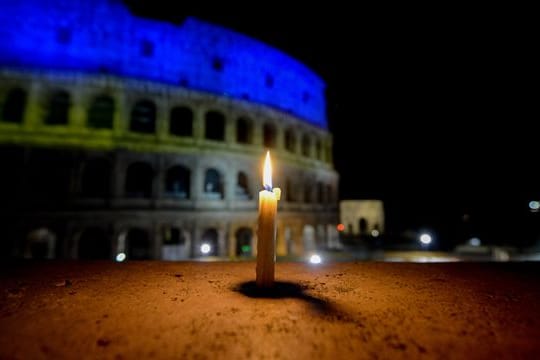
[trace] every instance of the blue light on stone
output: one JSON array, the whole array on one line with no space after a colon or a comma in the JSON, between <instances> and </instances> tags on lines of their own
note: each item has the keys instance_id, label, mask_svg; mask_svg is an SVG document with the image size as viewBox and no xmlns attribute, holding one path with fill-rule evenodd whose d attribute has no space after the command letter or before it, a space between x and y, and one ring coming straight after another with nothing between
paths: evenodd
<instances>
[{"instance_id":1,"label":"blue light on stone","mask_svg":"<svg viewBox=\"0 0 540 360\"><path fill-rule=\"evenodd\" d=\"M80 71L90 73L99 73L157 81L268 105L290 113L310 123L323 128L327 128L324 91L325 85L321 78L302 64L289 56L265 44L227 29L192 18L179 25L133 16L120 0L0 0L0 66L31 69Z\"/></svg>"}]
</instances>

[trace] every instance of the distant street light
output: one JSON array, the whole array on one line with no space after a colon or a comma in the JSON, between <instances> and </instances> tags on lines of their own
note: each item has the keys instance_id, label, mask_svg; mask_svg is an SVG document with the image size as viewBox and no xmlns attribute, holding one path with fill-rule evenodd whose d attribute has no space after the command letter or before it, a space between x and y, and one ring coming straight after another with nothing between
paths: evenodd
<instances>
[{"instance_id":1,"label":"distant street light","mask_svg":"<svg viewBox=\"0 0 540 360\"><path fill-rule=\"evenodd\" d=\"M426 233L422 233L419 239L422 244L427 245L431 244L432 240L432 236Z\"/></svg>"},{"instance_id":2,"label":"distant street light","mask_svg":"<svg viewBox=\"0 0 540 360\"><path fill-rule=\"evenodd\" d=\"M319 264L322 262L322 258L319 255L315 254L310 257L309 262L312 264Z\"/></svg>"},{"instance_id":3,"label":"distant street light","mask_svg":"<svg viewBox=\"0 0 540 360\"><path fill-rule=\"evenodd\" d=\"M201 245L200 249L202 254L206 254L210 253L211 249L211 246L209 244L205 243Z\"/></svg>"}]
</instances>

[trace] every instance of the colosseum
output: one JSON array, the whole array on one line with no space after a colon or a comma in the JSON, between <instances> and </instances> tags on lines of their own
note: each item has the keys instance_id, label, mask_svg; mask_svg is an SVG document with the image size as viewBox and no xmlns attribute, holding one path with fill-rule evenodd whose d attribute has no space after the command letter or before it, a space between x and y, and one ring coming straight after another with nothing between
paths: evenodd
<instances>
[{"instance_id":1,"label":"colosseum","mask_svg":"<svg viewBox=\"0 0 540 360\"><path fill-rule=\"evenodd\" d=\"M327 127L323 80L304 65L276 49L236 32L190 17L177 24L134 16L120 0L24 1L3 3L0 15L0 88L1 230L2 256L27 258L108 259L152 259L179 260L211 256L234 259L250 258L256 251L258 192L262 189L261 168L266 149L271 151L274 169L274 185L283 189L278 211L277 257L296 258L336 244L338 175L332 166L332 137Z\"/></svg>"}]
</instances>

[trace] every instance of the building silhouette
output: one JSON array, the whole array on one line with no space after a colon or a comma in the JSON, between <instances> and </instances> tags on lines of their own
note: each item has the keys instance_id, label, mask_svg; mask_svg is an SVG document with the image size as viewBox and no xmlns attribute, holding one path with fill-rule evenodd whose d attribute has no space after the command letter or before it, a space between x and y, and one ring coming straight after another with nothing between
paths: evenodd
<instances>
[{"instance_id":1,"label":"building silhouette","mask_svg":"<svg viewBox=\"0 0 540 360\"><path fill-rule=\"evenodd\" d=\"M0 157L3 169L0 181L1 202L2 250L3 256L37 258L113 259L124 253L127 259L185 259L208 255L227 256L232 258L253 256L256 246L258 191L262 189L262 160L266 149L270 149L274 163L274 185L282 188L277 229L277 256L299 256L333 242L336 236L338 175L332 164L332 138L327 129L323 80L302 64L283 53L244 35L193 18L174 24L133 16L122 2L113 0L85 1L29 0L20 2L0 1ZM201 254L201 244L211 245L208 254Z\"/></svg>"}]
</instances>

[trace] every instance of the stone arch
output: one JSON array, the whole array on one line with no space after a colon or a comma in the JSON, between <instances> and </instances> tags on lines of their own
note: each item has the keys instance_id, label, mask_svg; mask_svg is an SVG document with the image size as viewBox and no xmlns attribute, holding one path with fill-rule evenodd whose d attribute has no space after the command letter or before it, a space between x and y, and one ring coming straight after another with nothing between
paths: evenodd
<instances>
[{"instance_id":1,"label":"stone arch","mask_svg":"<svg viewBox=\"0 0 540 360\"><path fill-rule=\"evenodd\" d=\"M162 237L161 258L162 260L173 261L185 259L189 258L190 246L190 238L188 232L184 228L173 225L164 225L162 228Z\"/></svg>"},{"instance_id":2,"label":"stone arch","mask_svg":"<svg viewBox=\"0 0 540 360\"><path fill-rule=\"evenodd\" d=\"M103 198L108 196L110 192L111 165L109 161L102 157L91 159L86 161L83 166L81 180L81 196L85 197L94 198L98 197Z\"/></svg>"},{"instance_id":3,"label":"stone arch","mask_svg":"<svg viewBox=\"0 0 540 360\"><path fill-rule=\"evenodd\" d=\"M317 196L316 200L317 204L324 204L326 199L325 192L325 188L323 183L319 181L316 186Z\"/></svg>"},{"instance_id":4,"label":"stone arch","mask_svg":"<svg viewBox=\"0 0 540 360\"><path fill-rule=\"evenodd\" d=\"M151 243L149 234L147 230L142 228L135 227L131 228L127 231L126 238L127 258L133 260L144 260L151 259L152 257Z\"/></svg>"},{"instance_id":5,"label":"stone arch","mask_svg":"<svg viewBox=\"0 0 540 360\"><path fill-rule=\"evenodd\" d=\"M304 203L306 203L308 204L313 202L313 195L312 197L313 190L311 182L307 181L305 181L303 185L303 189Z\"/></svg>"},{"instance_id":6,"label":"stone arch","mask_svg":"<svg viewBox=\"0 0 540 360\"><path fill-rule=\"evenodd\" d=\"M288 152L293 153L297 152L296 151L296 135L293 128L290 127L286 129L284 137L285 143L285 148Z\"/></svg>"},{"instance_id":7,"label":"stone arch","mask_svg":"<svg viewBox=\"0 0 540 360\"><path fill-rule=\"evenodd\" d=\"M24 258L37 259L52 259L55 257L57 238L57 234L47 227L40 227L33 230L28 233L24 253Z\"/></svg>"},{"instance_id":8,"label":"stone arch","mask_svg":"<svg viewBox=\"0 0 540 360\"><path fill-rule=\"evenodd\" d=\"M284 195L284 200L288 202L296 202L300 200L299 196L302 195L298 193L302 188L298 182L294 180L293 181L290 177L286 177L285 182L285 187L283 197ZM294 178L293 174L292 178Z\"/></svg>"},{"instance_id":9,"label":"stone arch","mask_svg":"<svg viewBox=\"0 0 540 360\"><path fill-rule=\"evenodd\" d=\"M327 203L331 204L332 203L334 202L334 198L333 189L332 185L328 185L327 183L326 188L326 197Z\"/></svg>"},{"instance_id":10,"label":"stone arch","mask_svg":"<svg viewBox=\"0 0 540 360\"><path fill-rule=\"evenodd\" d=\"M130 131L140 133L144 133L151 134L155 133L156 123L156 117L157 109L155 104L152 100L146 99L141 99L135 103L133 107L131 112L130 127Z\"/></svg>"},{"instance_id":11,"label":"stone arch","mask_svg":"<svg viewBox=\"0 0 540 360\"><path fill-rule=\"evenodd\" d=\"M302 146L301 144L302 151L302 155L306 157L310 157L311 155L311 138L309 134L305 133L302 138Z\"/></svg>"},{"instance_id":12,"label":"stone arch","mask_svg":"<svg viewBox=\"0 0 540 360\"><path fill-rule=\"evenodd\" d=\"M111 245L110 240L106 232L102 228L96 227L90 227L83 230L79 237L77 249L78 249L78 259L90 259L94 260L101 259L111 259Z\"/></svg>"},{"instance_id":13,"label":"stone arch","mask_svg":"<svg viewBox=\"0 0 540 360\"><path fill-rule=\"evenodd\" d=\"M3 103L2 107L2 111L0 119L1 121L13 123L22 123L27 100L27 92L23 89L19 87L15 87L8 91Z\"/></svg>"},{"instance_id":14,"label":"stone arch","mask_svg":"<svg viewBox=\"0 0 540 360\"><path fill-rule=\"evenodd\" d=\"M111 129L113 126L114 115L115 109L115 104L114 99L110 96L106 94L102 94L95 97L92 101L88 110L87 119L87 126L91 128L96 128Z\"/></svg>"},{"instance_id":15,"label":"stone arch","mask_svg":"<svg viewBox=\"0 0 540 360\"><path fill-rule=\"evenodd\" d=\"M242 200L246 200L251 199L251 195L249 183L249 179L246 173L242 171L238 171L235 192L235 197L238 199Z\"/></svg>"},{"instance_id":16,"label":"stone arch","mask_svg":"<svg viewBox=\"0 0 540 360\"><path fill-rule=\"evenodd\" d=\"M235 255L239 257L248 257L252 256L253 250L253 230L248 227L241 227L236 230L235 235L236 244L235 249Z\"/></svg>"},{"instance_id":17,"label":"stone arch","mask_svg":"<svg viewBox=\"0 0 540 360\"><path fill-rule=\"evenodd\" d=\"M277 129L276 125L270 122L268 122L263 125L263 143L264 147L269 148L275 148L277 143Z\"/></svg>"},{"instance_id":18,"label":"stone arch","mask_svg":"<svg viewBox=\"0 0 540 360\"><path fill-rule=\"evenodd\" d=\"M213 168L210 168L205 171L204 182L204 194L207 199L214 200L219 200L223 199L224 195L224 186L223 177L221 173L217 169Z\"/></svg>"},{"instance_id":19,"label":"stone arch","mask_svg":"<svg viewBox=\"0 0 540 360\"><path fill-rule=\"evenodd\" d=\"M218 242L219 236L217 228L206 228L203 232L201 238L201 243L200 241L201 248L197 249L200 256L217 256L219 252L219 246ZM201 250L204 244L210 245L210 249L208 253L203 254Z\"/></svg>"},{"instance_id":20,"label":"stone arch","mask_svg":"<svg viewBox=\"0 0 540 360\"><path fill-rule=\"evenodd\" d=\"M237 143L244 144L249 144L253 143L253 122L251 119L244 116L242 116L237 119L236 128L236 139Z\"/></svg>"},{"instance_id":21,"label":"stone arch","mask_svg":"<svg viewBox=\"0 0 540 360\"><path fill-rule=\"evenodd\" d=\"M317 247L316 238L316 232L314 226L313 226L309 224L305 224L302 231L302 235L304 254L308 254L308 253L316 251Z\"/></svg>"},{"instance_id":22,"label":"stone arch","mask_svg":"<svg viewBox=\"0 0 540 360\"><path fill-rule=\"evenodd\" d=\"M225 141L225 115L221 111L215 110L211 110L205 113L205 138L209 140L221 141Z\"/></svg>"},{"instance_id":23,"label":"stone arch","mask_svg":"<svg viewBox=\"0 0 540 360\"><path fill-rule=\"evenodd\" d=\"M173 107L170 112L169 129L169 133L176 136L191 137L193 134L193 121L194 117L193 110L187 106L182 105Z\"/></svg>"},{"instance_id":24,"label":"stone arch","mask_svg":"<svg viewBox=\"0 0 540 360\"><path fill-rule=\"evenodd\" d=\"M322 160L322 143L320 139L318 137L315 142L315 155L317 160Z\"/></svg>"},{"instance_id":25,"label":"stone arch","mask_svg":"<svg viewBox=\"0 0 540 360\"><path fill-rule=\"evenodd\" d=\"M360 235L363 235L367 233L369 228L369 225L367 219L362 217L362 218L359 219L359 231Z\"/></svg>"},{"instance_id":26,"label":"stone arch","mask_svg":"<svg viewBox=\"0 0 540 360\"><path fill-rule=\"evenodd\" d=\"M64 125L68 124L69 120L69 111L71 104L71 98L69 93L65 90L57 90L50 96L47 109L45 118L44 123L48 125Z\"/></svg>"},{"instance_id":27,"label":"stone arch","mask_svg":"<svg viewBox=\"0 0 540 360\"><path fill-rule=\"evenodd\" d=\"M190 197L190 183L191 173L189 169L181 165L177 165L169 168L166 173L165 184L165 189L167 196L173 197L181 199L186 199Z\"/></svg>"},{"instance_id":28,"label":"stone arch","mask_svg":"<svg viewBox=\"0 0 540 360\"><path fill-rule=\"evenodd\" d=\"M125 193L128 197L150 198L152 194L153 173L153 169L151 165L145 162L136 162L129 165L126 172Z\"/></svg>"}]
</instances>

